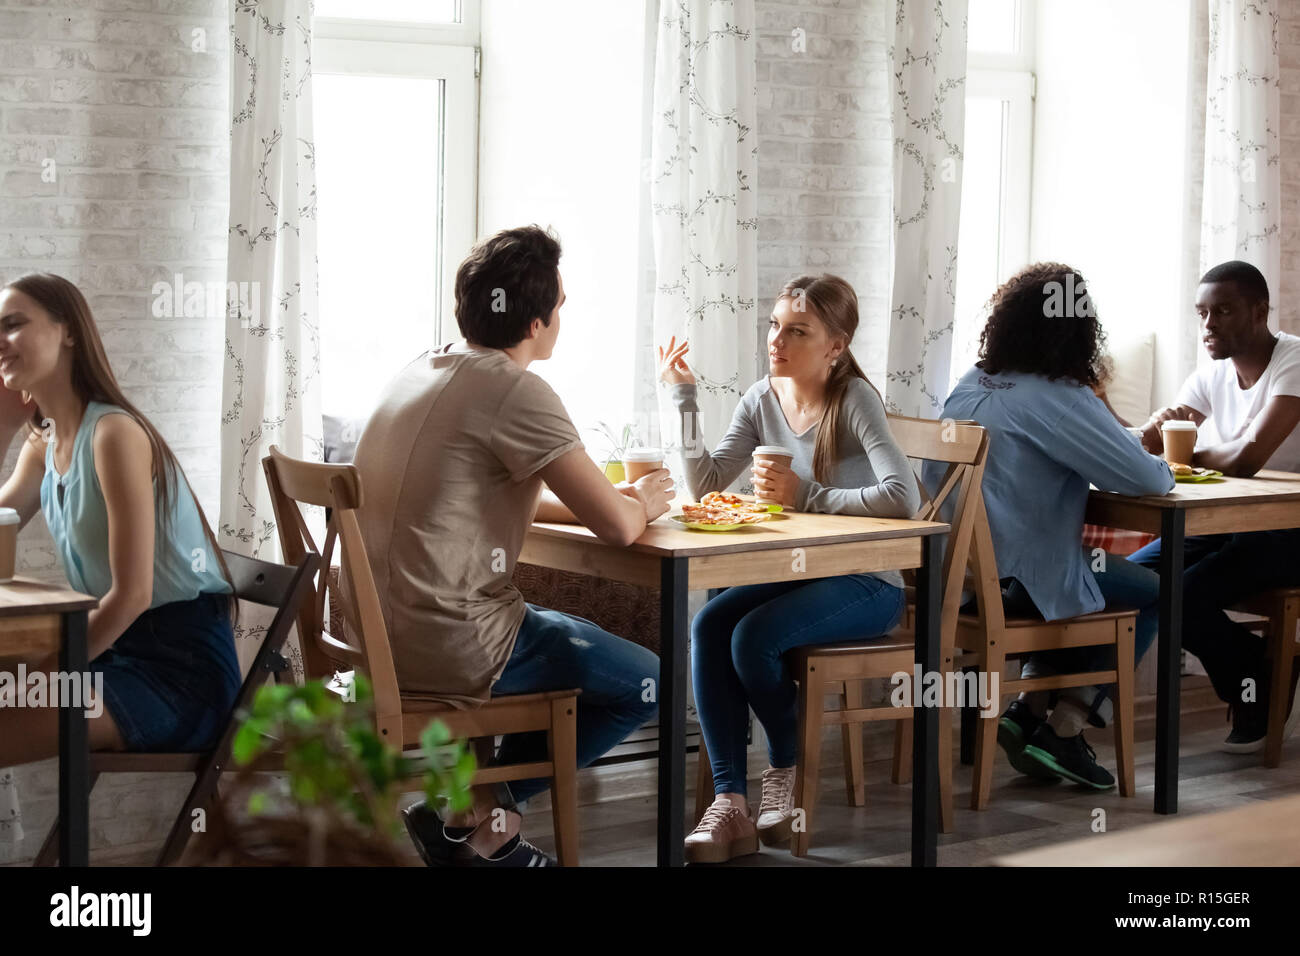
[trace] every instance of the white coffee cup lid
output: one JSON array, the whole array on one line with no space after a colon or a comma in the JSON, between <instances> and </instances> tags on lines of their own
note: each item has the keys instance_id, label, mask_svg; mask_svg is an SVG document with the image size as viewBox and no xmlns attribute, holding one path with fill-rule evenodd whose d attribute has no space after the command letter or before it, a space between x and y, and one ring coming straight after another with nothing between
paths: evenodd
<instances>
[{"instance_id":1,"label":"white coffee cup lid","mask_svg":"<svg viewBox=\"0 0 1300 956\"><path fill-rule=\"evenodd\" d=\"M661 461L663 457L662 449L657 448L632 448L624 451L622 458L626 462L654 462Z\"/></svg>"},{"instance_id":2,"label":"white coffee cup lid","mask_svg":"<svg viewBox=\"0 0 1300 956\"><path fill-rule=\"evenodd\" d=\"M19 513L14 509L0 507L0 525L18 524L20 521Z\"/></svg>"},{"instance_id":3,"label":"white coffee cup lid","mask_svg":"<svg viewBox=\"0 0 1300 956\"><path fill-rule=\"evenodd\" d=\"M1194 422L1187 420L1172 419L1164 421L1162 425L1162 430L1169 431L1194 431L1198 429Z\"/></svg>"},{"instance_id":4,"label":"white coffee cup lid","mask_svg":"<svg viewBox=\"0 0 1300 956\"><path fill-rule=\"evenodd\" d=\"M783 446L773 445L762 445L755 448L753 454L757 456L762 455L774 456L779 455L788 456L793 458L793 452Z\"/></svg>"}]
</instances>

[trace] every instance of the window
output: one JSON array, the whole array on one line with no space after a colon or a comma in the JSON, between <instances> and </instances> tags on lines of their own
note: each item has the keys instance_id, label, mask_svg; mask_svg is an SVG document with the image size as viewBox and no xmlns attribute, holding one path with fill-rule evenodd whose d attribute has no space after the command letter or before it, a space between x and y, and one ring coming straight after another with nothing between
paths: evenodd
<instances>
[{"instance_id":1,"label":"window","mask_svg":"<svg viewBox=\"0 0 1300 956\"><path fill-rule=\"evenodd\" d=\"M402 0L370 0L363 8L367 18L416 18L415 24L348 21L357 5L349 0L318 0L313 49L313 99L318 205L318 243L323 412L347 418L368 417L384 386L403 366L425 350L454 338L453 293L455 268L475 237L477 109L475 38L467 34L467 3Z\"/></svg>"},{"instance_id":2,"label":"window","mask_svg":"<svg viewBox=\"0 0 1300 956\"><path fill-rule=\"evenodd\" d=\"M968 63L958 263L954 328L954 355L950 384L955 382L976 359L984 318L983 306L999 284L1028 262L1029 250L1030 198L1034 82L1032 39L1033 0L970 0L968 19Z\"/></svg>"}]
</instances>

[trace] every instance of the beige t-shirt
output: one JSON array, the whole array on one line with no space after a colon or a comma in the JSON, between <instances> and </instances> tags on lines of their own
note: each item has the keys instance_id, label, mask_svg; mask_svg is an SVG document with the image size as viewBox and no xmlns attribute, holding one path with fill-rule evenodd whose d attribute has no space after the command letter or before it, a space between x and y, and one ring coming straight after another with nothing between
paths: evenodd
<instances>
[{"instance_id":1,"label":"beige t-shirt","mask_svg":"<svg viewBox=\"0 0 1300 956\"><path fill-rule=\"evenodd\" d=\"M460 344L459 351L427 353L405 368L387 388L361 436L355 456L362 480L362 502L358 516L388 630L399 684L403 690L437 695L460 707L486 700L509 659L525 610L525 601L512 582L513 571L538 502L542 482L537 471L582 443L557 394L542 378L517 366L501 350L474 350Z\"/></svg>"}]
</instances>

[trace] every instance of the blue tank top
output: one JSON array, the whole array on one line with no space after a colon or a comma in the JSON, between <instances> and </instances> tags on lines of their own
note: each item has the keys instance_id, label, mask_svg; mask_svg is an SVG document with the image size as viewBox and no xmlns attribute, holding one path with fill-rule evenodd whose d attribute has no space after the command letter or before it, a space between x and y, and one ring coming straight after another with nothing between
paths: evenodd
<instances>
[{"instance_id":1,"label":"blue tank top","mask_svg":"<svg viewBox=\"0 0 1300 956\"><path fill-rule=\"evenodd\" d=\"M129 414L119 407L94 401L88 404L73 442L73 451L67 472L60 477L54 469L54 442L47 445L44 475L41 486L41 507L70 587L102 599L112 585L108 543L108 518L103 492L94 466L93 437L98 420L108 413ZM202 593L229 594L232 589L223 577L205 531L197 506L183 476L178 471L166 522L156 521L154 571L151 608L196 598Z\"/></svg>"}]
</instances>

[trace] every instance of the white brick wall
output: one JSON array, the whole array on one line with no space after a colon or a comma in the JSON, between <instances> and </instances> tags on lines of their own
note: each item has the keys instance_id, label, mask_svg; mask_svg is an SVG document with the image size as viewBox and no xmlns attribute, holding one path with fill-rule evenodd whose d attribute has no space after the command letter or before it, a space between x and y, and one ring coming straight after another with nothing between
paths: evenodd
<instances>
[{"instance_id":1,"label":"white brick wall","mask_svg":"<svg viewBox=\"0 0 1300 956\"><path fill-rule=\"evenodd\" d=\"M889 308L889 261L892 134L889 121L887 49L892 31L892 1L879 0L758 0L758 192L759 238L758 298L760 342L765 342L772 300L785 281L800 272L841 274L858 292L862 327L883 327ZM871 377L880 380L885 360L879 343L867 337L855 343L855 353ZM767 374L766 349L759 350L757 375Z\"/></svg>"},{"instance_id":2,"label":"white brick wall","mask_svg":"<svg viewBox=\"0 0 1300 956\"><path fill-rule=\"evenodd\" d=\"M1300 334L1300 251L1300 5L1290 0L1281 0L1280 51L1281 146L1282 188L1282 273L1280 294L1276 293L1281 329L1294 334Z\"/></svg>"},{"instance_id":3,"label":"white brick wall","mask_svg":"<svg viewBox=\"0 0 1300 956\"><path fill-rule=\"evenodd\" d=\"M228 191L227 0L0 0L0 283L29 271L53 271L77 283L90 301L118 381L170 442L214 525L218 499L218 422L224 334L222 318L153 318L152 285L181 273L186 281L224 281ZM94 847L119 847L162 836L188 785L170 776L162 787L125 775L105 778L95 790L92 831ZM18 847L0 845L0 862L31 857L55 812L54 769L46 762L19 769L18 776L27 841ZM22 532L20 560L26 571L55 580L63 579L39 518ZM207 53L193 51L194 30L203 30ZM54 159L55 182L42 180L43 162ZM18 442L4 469L12 468Z\"/></svg>"}]
</instances>

